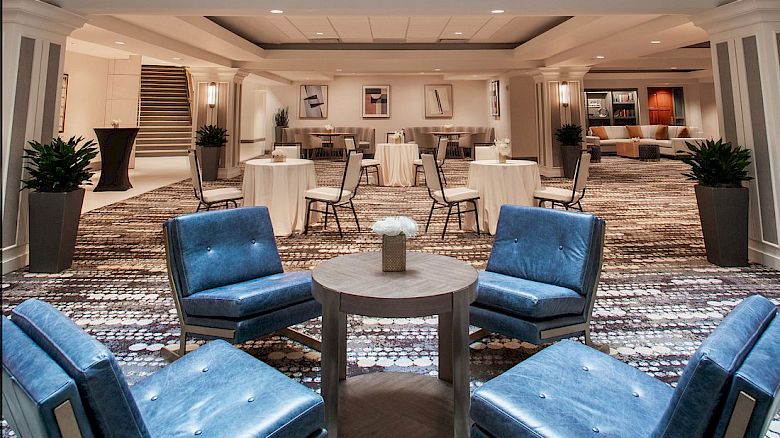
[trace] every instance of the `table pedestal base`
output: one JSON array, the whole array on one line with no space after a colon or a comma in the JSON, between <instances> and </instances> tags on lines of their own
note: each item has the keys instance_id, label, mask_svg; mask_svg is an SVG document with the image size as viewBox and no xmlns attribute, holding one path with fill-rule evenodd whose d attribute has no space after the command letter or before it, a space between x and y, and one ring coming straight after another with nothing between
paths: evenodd
<instances>
[{"instance_id":1,"label":"table pedestal base","mask_svg":"<svg viewBox=\"0 0 780 438\"><path fill-rule=\"evenodd\" d=\"M339 395L339 436L344 438L359 437L437 437L452 436L453 414L452 385L434 377L410 373L386 372L379 372L352 377L340 382Z\"/></svg>"}]
</instances>

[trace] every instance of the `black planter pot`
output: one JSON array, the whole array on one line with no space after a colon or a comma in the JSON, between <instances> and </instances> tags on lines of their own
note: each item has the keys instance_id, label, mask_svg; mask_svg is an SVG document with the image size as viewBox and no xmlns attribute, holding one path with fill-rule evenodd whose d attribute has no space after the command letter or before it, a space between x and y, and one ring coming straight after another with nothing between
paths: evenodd
<instances>
[{"instance_id":1,"label":"black planter pot","mask_svg":"<svg viewBox=\"0 0 780 438\"><path fill-rule=\"evenodd\" d=\"M707 256L707 260L711 263L725 267L748 266L748 229L749 189L744 187L712 187L696 185L695 190Z\"/></svg>"},{"instance_id":2,"label":"black planter pot","mask_svg":"<svg viewBox=\"0 0 780 438\"><path fill-rule=\"evenodd\" d=\"M275 142L283 142L283 130L287 127L285 126L275 126Z\"/></svg>"},{"instance_id":3,"label":"black planter pot","mask_svg":"<svg viewBox=\"0 0 780 438\"><path fill-rule=\"evenodd\" d=\"M216 181L218 176L220 154L222 147L216 147L208 146L210 147L200 146L199 150L201 169L201 176L203 181Z\"/></svg>"},{"instance_id":4,"label":"black planter pot","mask_svg":"<svg viewBox=\"0 0 780 438\"><path fill-rule=\"evenodd\" d=\"M57 273L71 267L85 191L83 188L69 192L29 192L29 271L40 273Z\"/></svg>"},{"instance_id":5,"label":"black planter pot","mask_svg":"<svg viewBox=\"0 0 780 438\"><path fill-rule=\"evenodd\" d=\"M564 177L571 179L574 178L576 170L577 162L581 154L582 149L580 145L561 145L561 155Z\"/></svg>"}]
</instances>

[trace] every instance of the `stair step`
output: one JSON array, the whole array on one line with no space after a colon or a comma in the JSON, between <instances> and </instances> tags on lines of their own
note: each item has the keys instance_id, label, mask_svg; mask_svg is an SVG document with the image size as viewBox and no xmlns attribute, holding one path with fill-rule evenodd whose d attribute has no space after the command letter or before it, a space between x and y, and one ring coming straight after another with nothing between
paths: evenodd
<instances>
[{"instance_id":1,"label":"stair step","mask_svg":"<svg viewBox=\"0 0 780 438\"><path fill-rule=\"evenodd\" d=\"M149 145L137 144L136 147L137 150L186 150L191 148L193 144L187 143L181 144L157 144Z\"/></svg>"},{"instance_id":2,"label":"stair step","mask_svg":"<svg viewBox=\"0 0 780 438\"><path fill-rule=\"evenodd\" d=\"M185 150L181 151L136 151L136 157L145 157L149 158L158 157L184 156L188 156L188 151Z\"/></svg>"}]
</instances>

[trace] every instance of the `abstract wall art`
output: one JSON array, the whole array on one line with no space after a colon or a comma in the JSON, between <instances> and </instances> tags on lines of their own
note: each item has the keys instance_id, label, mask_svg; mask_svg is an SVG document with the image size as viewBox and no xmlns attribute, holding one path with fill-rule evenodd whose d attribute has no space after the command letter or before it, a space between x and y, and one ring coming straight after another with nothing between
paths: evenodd
<instances>
[{"instance_id":1,"label":"abstract wall art","mask_svg":"<svg viewBox=\"0 0 780 438\"><path fill-rule=\"evenodd\" d=\"M490 102L491 116L498 117L500 116L500 86L498 80L495 80L490 83Z\"/></svg>"},{"instance_id":2,"label":"abstract wall art","mask_svg":"<svg viewBox=\"0 0 780 438\"><path fill-rule=\"evenodd\" d=\"M453 89L451 84L439 84L435 85L424 85L425 103L425 118L453 118L453 103L452 99Z\"/></svg>"},{"instance_id":3,"label":"abstract wall art","mask_svg":"<svg viewBox=\"0 0 780 438\"><path fill-rule=\"evenodd\" d=\"M368 86L363 86L362 101L363 112L362 117L367 118L390 118L390 85L370 85Z\"/></svg>"},{"instance_id":4,"label":"abstract wall art","mask_svg":"<svg viewBox=\"0 0 780 438\"><path fill-rule=\"evenodd\" d=\"M300 85L300 92L299 118L324 119L328 117L328 85Z\"/></svg>"}]
</instances>

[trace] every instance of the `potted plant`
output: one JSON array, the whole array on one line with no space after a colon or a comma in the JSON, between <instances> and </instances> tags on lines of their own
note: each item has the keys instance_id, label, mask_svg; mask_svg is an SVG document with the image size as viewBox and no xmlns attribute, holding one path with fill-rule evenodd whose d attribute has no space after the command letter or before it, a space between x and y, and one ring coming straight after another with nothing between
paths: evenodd
<instances>
[{"instance_id":1,"label":"potted plant","mask_svg":"<svg viewBox=\"0 0 780 438\"><path fill-rule=\"evenodd\" d=\"M749 189L742 186L742 182L752 179L748 174L747 169L751 162L751 151L720 139L716 141L710 139L701 141L696 144L685 142L690 151L687 155L681 157L682 161L691 166L691 172L683 174L689 179L697 181L695 191L708 261L719 266L746 266L748 262L748 231Z\"/></svg>"},{"instance_id":2,"label":"potted plant","mask_svg":"<svg viewBox=\"0 0 780 438\"><path fill-rule=\"evenodd\" d=\"M289 120L288 113L288 108L279 108L274 115L275 131L275 142L283 142L283 129L288 127Z\"/></svg>"},{"instance_id":3,"label":"potted plant","mask_svg":"<svg viewBox=\"0 0 780 438\"><path fill-rule=\"evenodd\" d=\"M32 141L28 142L29 146L24 152L24 158L29 161L25 168L30 177L21 181L24 189L29 189L29 272L57 273L71 266L85 191L81 184L92 184L88 181L94 174L89 167L91 160L95 158L98 152L95 142L91 140L82 143L84 137L72 137L66 142L57 136L48 144Z\"/></svg>"},{"instance_id":4,"label":"potted plant","mask_svg":"<svg viewBox=\"0 0 780 438\"><path fill-rule=\"evenodd\" d=\"M204 181L213 181L217 180L221 147L227 143L227 130L215 125L203 125L197 132L196 145L200 147L198 152L200 157L201 171L201 176Z\"/></svg>"},{"instance_id":5,"label":"potted plant","mask_svg":"<svg viewBox=\"0 0 780 438\"><path fill-rule=\"evenodd\" d=\"M570 179L575 177L576 167L582 151L581 145L582 139L582 126L574 124L565 124L556 130L555 135L556 140L561 144L561 155L563 171L565 177Z\"/></svg>"}]
</instances>

